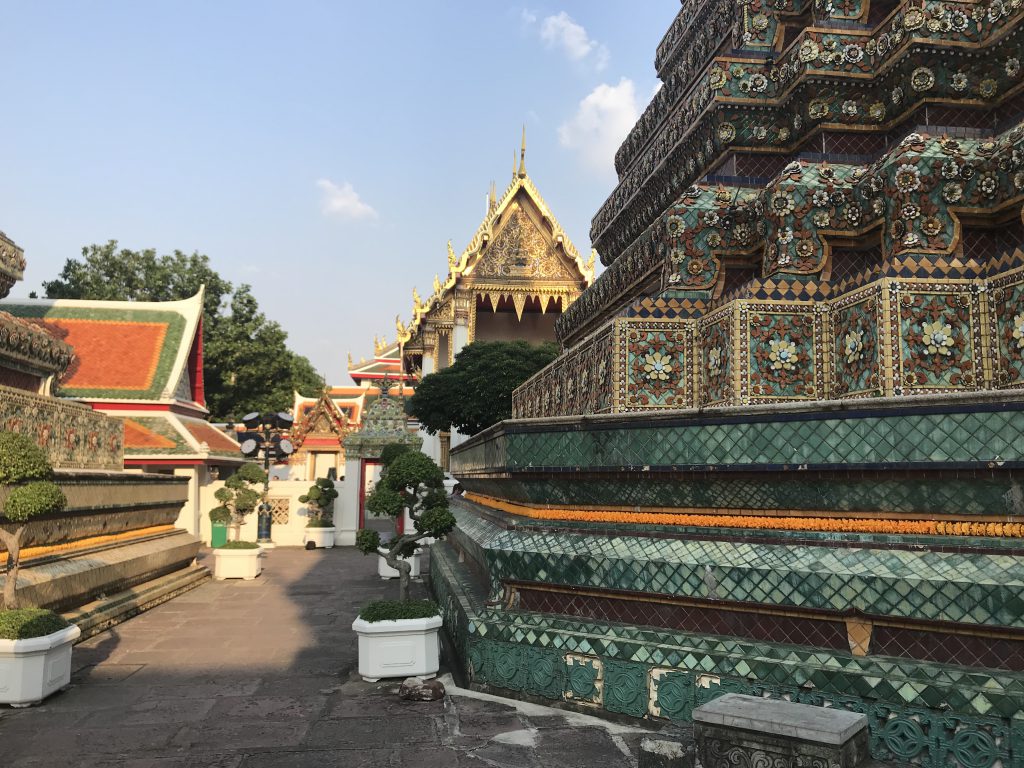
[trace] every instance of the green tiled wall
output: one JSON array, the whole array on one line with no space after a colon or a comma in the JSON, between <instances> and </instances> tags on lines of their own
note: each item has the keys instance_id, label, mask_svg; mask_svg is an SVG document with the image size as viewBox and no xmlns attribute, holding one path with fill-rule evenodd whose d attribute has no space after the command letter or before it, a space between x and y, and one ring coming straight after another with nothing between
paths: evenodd
<instances>
[{"instance_id":1,"label":"green tiled wall","mask_svg":"<svg viewBox=\"0 0 1024 768\"><path fill-rule=\"evenodd\" d=\"M445 615L446 627L461 655L458 660L476 686L489 686L573 703L598 711L687 722L694 707L728 691L856 710L868 715L872 755L879 760L971 768L1024 768L1024 674L962 668L903 659L862 657L784 645L555 618L544 615L487 608L468 573L445 543L432 547L432 587Z\"/></svg>"},{"instance_id":2,"label":"green tiled wall","mask_svg":"<svg viewBox=\"0 0 1024 768\"><path fill-rule=\"evenodd\" d=\"M506 580L559 584L572 587L613 589L842 612L854 610L870 615L1024 628L1024 560L1011 555L778 544L749 543L737 538L722 541L630 535L608 536L555 531L509 531L476 515L464 507L455 506L459 544L488 569L494 591Z\"/></svg>"},{"instance_id":3,"label":"green tiled wall","mask_svg":"<svg viewBox=\"0 0 1024 768\"><path fill-rule=\"evenodd\" d=\"M845 413L749 418L739 422L704 416L655 421L647 413L630 420L589 421L567 428L557 423L545 428L524 428L522 422L506 422L505 430L452 451L453 471L471 473L506 470L511 472L555 468L681 467L740 467L916 464L932 467L943 463L1002 464L1024 461L1024 403L1005 403L997 410L976 410L878 413L868 410Z\"/></svg>"}]
</instances>

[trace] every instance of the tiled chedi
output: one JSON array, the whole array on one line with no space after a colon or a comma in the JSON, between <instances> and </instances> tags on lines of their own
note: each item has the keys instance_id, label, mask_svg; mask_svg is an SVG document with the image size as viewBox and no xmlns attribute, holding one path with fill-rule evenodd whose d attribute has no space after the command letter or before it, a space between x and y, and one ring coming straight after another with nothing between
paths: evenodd
<instances>
[{"instance_id":1,"label":"tiled chedi","mask_svg":"<svg viewBox=\"0 0 1024 768\"><path fill-rule=\"evenodd\" d=\"M1021 0L979 2L687 0L657 49L655 65L663 84L616 154L617 185L594 218L591 235L607 268L556 322L562 354L513 394L513 419L475 436L451 452L452 469L468 493L456 503L459 528L436 551L433 585L464 669L473 685L562 701L568 706L632 717L686 722L695 706L728 690L843 708L866 713L876 759L965 768L1024 767L1024 224L1024 87Z\"/></svg>"}]
</instances>

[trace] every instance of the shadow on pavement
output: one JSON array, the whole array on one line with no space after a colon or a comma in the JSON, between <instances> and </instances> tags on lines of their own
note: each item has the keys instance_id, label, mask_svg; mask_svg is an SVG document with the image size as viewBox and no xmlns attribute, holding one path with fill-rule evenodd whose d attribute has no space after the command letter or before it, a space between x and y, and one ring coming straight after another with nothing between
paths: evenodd
<instances>
[{"instance_id":1,"label":"shadow on pavement","mask_svg":"<svg viewBox=\"0 0 1024 768\"><path fill-rule=\"evenodd\" d=\"M397 584L378 579L375 560L349 548L310 551L281 547L265 554L263 574L255 580L211 582L80 644L74 651L72 687L34 708L19 710L0 708L0 748L4 767L79 766L83 768L282 768L290 766L458 767L511 766L515 768L633 766L641 733L541 708L518 710L510 704L455 695L438 702L404 702L397 697L398 680L369 684L357 676L357 644L351 625L360 607L370 600L397 597ZM425 586L417 583L415 591L426 597Z\"/></svg>"}]
</instances>

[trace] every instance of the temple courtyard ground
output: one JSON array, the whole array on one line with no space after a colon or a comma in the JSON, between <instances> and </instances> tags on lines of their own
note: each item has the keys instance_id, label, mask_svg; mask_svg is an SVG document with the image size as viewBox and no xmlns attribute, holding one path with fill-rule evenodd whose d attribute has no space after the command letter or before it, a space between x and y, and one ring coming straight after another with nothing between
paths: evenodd
<instances>
[{"instance_id":1,"label":"temple courtyard ground","mask_svg":"<svg viewBox=\"0 0 1024 768\"><path fill-rule=\"evenodd\" d=\"M447 676L448 696L437 702L404 702L397 697L398 681L365 682L357 675L357 645L351 626L360 606L373 599L396 597L398 585L378 579L375 561L350 548L312 551L279 548L265 555L263 575L253 581L211 582L76 646L71 687L31 709L0 708L0 753L4 767L79 766L83 768L281 768L294 766L498 768L635 767L643 730L577 714L460 691Z\"/></svg>"}]
</instances>

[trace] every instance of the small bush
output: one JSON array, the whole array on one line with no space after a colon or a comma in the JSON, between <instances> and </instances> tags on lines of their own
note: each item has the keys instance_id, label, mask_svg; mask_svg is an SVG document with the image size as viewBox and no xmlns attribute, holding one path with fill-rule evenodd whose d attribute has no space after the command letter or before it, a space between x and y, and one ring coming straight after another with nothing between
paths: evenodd
<instances>
[{"instance_id":1,"label":"small bush","mask_svg":"<svg viewBox=\"0 0 1024 768\"><path fill-rule=\"evenodd\" d=\"M364 555L377 553L378 549L381 545L381 539L378 531L364 528L357 532L355 545Z\"/></svg>"},{"instance_id":2,"label":"small bush","mask_svg":"<svg viewBox=\"0 0 1024 768\"><path fill-rule=\"evenodd\" d=\"M306 528L324 528L333 527L333 520L326 518L310 518L307 523Z\"/></svg>"},{"instance_id":3,"label":"small bush","mask_svg":"<svg viewBox=\"0 0 1024 768\"><path fill-rule=\"evenodd\" d=\"M257 549L261 546L257 542L242 541L229 541L216 549L242 550Z\"/></svg>"},{"instance_id":4,"label":"small bush","mask_svg":"<svg viewBox=\"0 0 1024 768\"><path fill-rule=\"evenodd\" d=\"M428 618L440 615L439 607L431 600L417 600L399 601L379 600L366 605L359 614L359 618L370 623L389 620Z\"/></svg>"},{"instance_id":5,"label":"small bush","mask_svg":"<svg viewBox=\"0 0 1024 768\"><path fill-rule=\"evenodd\" d=\"M229 508L222 506L217 506L209 512L209 518L212 524L228 525L232 520L232 514Z\"/></svg>"},{"instance_id":6,"label":"small bush","mask_svg":"<svg viewBox=\"0 0 1024 768\"><path fill-rule=\"evenodd\" d=\"M26 484L17 486L10 492L3 510L3 516L11 521L22 523L37 515L58 513L66 508L67 501L65 495L57 485L49 481L34 481Z\"/></svg>"},{"instance_id":7,"label":"small bush","mask_svg":"<svg viewBox=\"0 0 1024 768\"><path fill-rule=\"evenodd\" d=\"M0 639L9 640L27 639L44 636L55 632L70 626L69 622L57 614L49 610L37 608L27 608L12 610L0 611Z\"/></svg>"},{"instance_id":8,"label":"small bush","mask_svg":"<svg viewBox=\"0 0 1024 768\"><path fill-rule=\"evenodd\" d=\"M52 476L52 470L45 452L27 437L11 432L0 432L0 484L5 485L32 480L45 480Z\"/></svg>"},{"instance_id":9,"label":"small bush","mask_svg":"<svg viewBox=\"0 0 1024 768\"><path fill-rule=\"evenodd\" d=\"M381 463L386 467L390 465L397 457L412 450L410 446L402 443L389 443L382 448L380 456Z\"/></svg>"}]
</instances>

